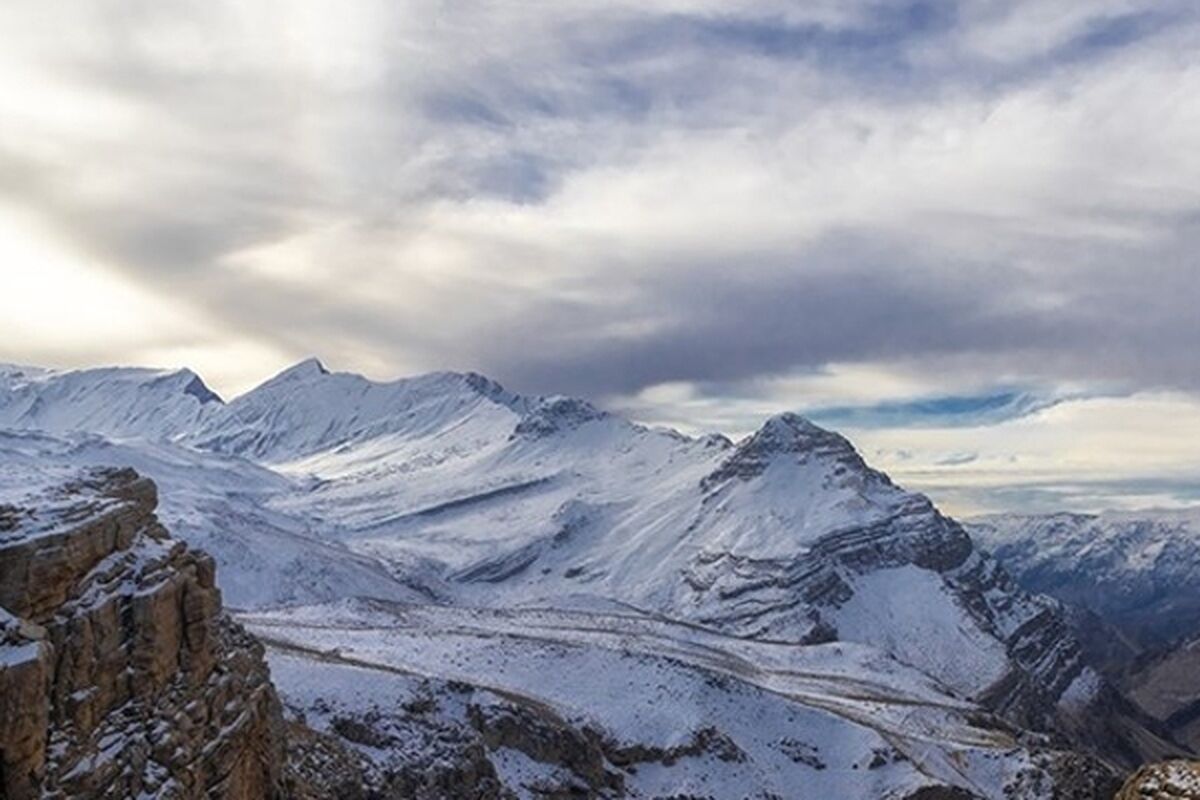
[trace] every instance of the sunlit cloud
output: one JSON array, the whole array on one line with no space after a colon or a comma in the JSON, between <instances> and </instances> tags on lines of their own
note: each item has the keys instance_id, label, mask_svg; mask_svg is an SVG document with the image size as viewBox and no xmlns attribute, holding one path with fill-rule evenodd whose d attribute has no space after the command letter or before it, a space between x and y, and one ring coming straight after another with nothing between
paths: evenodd
<instances>
[{"instance_id":1,"label":"sunlit cloud","mask_svg":"<svg viewBox=\"0 0 1200 800\"><path fill-rule=\"evenodd\" d=\"M438 7L378 1L47 4L21 0L0 7L7 45L0 53L0 271L0 359L66 366L101 363L191 365L228 396L307 354L381 379L435 368L479 369L523 391L580 393L651 422L741 435L780 409L823 413L906 479L950 494L996 469L989 493L1025 483L1000 463L1037 464L1038 486L1090 469L1068 449L1042 449L1021 427L1039 419L1038 434L1103 448L1125 443L1081 433L1094 417L1063 414L1099 401L1139 410L1147 397L1173 397L1183 420L1200 385L1198 372L1200 195L1200 13L1183 0L837 2L671 0L658 3L483 3ZM1094 474L1095 496L1176 498L1194 463L1155 433L1152 413L1140 428L1165 459ZM953 416L952 403L992 398L1001 408Z\"/></svg>"}]
</instances>

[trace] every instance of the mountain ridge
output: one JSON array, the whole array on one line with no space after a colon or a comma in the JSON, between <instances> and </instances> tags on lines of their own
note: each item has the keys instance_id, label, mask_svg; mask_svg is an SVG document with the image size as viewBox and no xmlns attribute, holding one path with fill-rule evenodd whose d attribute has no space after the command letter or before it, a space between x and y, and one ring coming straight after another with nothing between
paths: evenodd
<instances>
[{"instance_id":1,"label":"mountain ridge","mask_svg":"<svg viewBox=\"0 0 1200 800\"><path fill-rule=\"evenodd\" d=\"M574 398L518 396L478 373L436 373L381 383L305 360L223 405L206 410L176 382L133 397L155 407L129 408L113 421L80 411L80 399L95 398L79 375L64 379L73 392L47 391L46 403L66 402L72 414L11 415L0 383L0 426L60 423L47 437L0 435L0 459L128 459L165 485L163 515L179 534L215 553L231 603L247 612L367 596L395 602L513 610L542 606L602 610L614 604L736 638L814 646L835 641L862 646L929 676L955 695L975 699L1020 727L1057 734L1121 764L1173 752L1173 746L1130 716L1084 662L1057 603L1025 593L925 496L905 491L867 463L847 439L796 414L776 415L739 443L641 426ZM128 435L115 443L103 438L107 431L70 428L99 419ZM127 437L141 425L145 438Z\"/></svg>"}]
</instances>

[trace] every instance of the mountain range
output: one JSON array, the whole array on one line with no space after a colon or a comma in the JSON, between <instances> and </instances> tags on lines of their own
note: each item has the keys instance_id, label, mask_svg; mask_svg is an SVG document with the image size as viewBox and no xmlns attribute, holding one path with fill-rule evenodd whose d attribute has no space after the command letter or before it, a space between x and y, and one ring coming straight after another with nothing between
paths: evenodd
<instances>
[{"instance_id":1,"label":"mountain range","mask_svg":"<svg viewBox=\"0 0 1200 800\"><path fill-rule=\"evenodd\" d=\"M971 535L1000 559L1025 589L1058 598L1064 605L1090 662L1149 714L1161 721L1178 740L1200 748L1200 595L1195 589L1200 583L1200 516L1194 508L1094 514L994 515L969 521Z\"/></svg>"},{"instance_id":2,"label":"mountain range","mask_svg":"<svg viewBox=\"0 0 1200 800\"><path fill-rule=\"evenodd\" d=\"M648 428L574 398L521 396L478 374L437 373L385 383L330 370L310 358L227 403L188 370L0 368L0 468L17 472L130 466L158 483L161 521L177 536L212 555L225 601L267 646L272 674L290 714L357 749L373 770L482 752L505 796L915 798L1100 797L1119 771L1183 751L1165 723L1121 694L1122 682L1090 664L1068 604L1044 595L1038 570L1001 546L996 519L968 530L867 464L847 439L794 414L775 415L742 441ZM971 538L977 533L1018 569L1022 584Z\"/></svg>"}]
</instances>

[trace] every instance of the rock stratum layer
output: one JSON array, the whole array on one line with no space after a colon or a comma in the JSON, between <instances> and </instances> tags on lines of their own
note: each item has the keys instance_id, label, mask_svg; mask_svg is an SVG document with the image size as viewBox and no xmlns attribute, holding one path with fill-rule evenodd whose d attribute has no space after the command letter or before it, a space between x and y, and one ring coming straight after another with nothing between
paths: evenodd
<instances>
[{"instance_id":1,"label":"rock stratum layer","mask_svg":"<svg viewBox=\"0 0 1200 800\"><path fill-rule=\"evenodd\" d=\"M1101 513L1099 514L995 515L976 520L968 526L971 535L991 551L1023 588L1058 598L1069 610L1067 618L1083 647L1084 657L1173 738L1194 750L1200 747L1200 603L1200 595L1193 590L1200 578L1200 516L1194 509Z\"/></svg>"},{"instance_id":2,"label":"rock stratum layer","mask_svg":"<svg viewBox=\"0 0 1200 800\"><path fill-rule=\"evenodd\" d=\"M280 707L259 645L223 613L212 559L170 538L153 513L158 499L154 484L130 470L93 470L73 475L39 476L15 500L10 486L0 510L0 750L0 796L12 800L31 798L270 798L281 795L284 738Z\"/></svg>"}]
</instances>

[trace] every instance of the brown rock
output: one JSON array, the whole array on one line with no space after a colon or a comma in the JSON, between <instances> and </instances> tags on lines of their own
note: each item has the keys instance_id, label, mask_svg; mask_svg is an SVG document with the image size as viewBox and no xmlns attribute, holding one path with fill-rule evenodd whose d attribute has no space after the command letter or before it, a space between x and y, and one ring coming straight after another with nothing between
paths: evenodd
<instances>
[{"instance_id":1,"label":"brown rock","mask_svg":"<svg viewBox=\"0 0 1200 800\"><path fill-rule=\"evenodd\" d=\"M1132 775L1116 795L1114 800L1200 800L1200 762L1170 761L1143 767Z\"/></svg>"},{"instance_id":2,"label":"brown rock","mask_svg":"<svg viewBox=\"0 0 1200 800\"><path fill-rule=\"evenodd\" d=\"M0 796L8 800L31 798L127 798L150 792L162 798L250 800L283 797L284 733L279 701L270 682L261 646L222 613L212 559L168 538L153 513L157 497L153 484L128 470L95 472L47 497L50 510L34 508L10 515L13 521L0 541L0 604L17 615L0 638Z\"/></svg>"}]
</instances>

